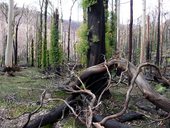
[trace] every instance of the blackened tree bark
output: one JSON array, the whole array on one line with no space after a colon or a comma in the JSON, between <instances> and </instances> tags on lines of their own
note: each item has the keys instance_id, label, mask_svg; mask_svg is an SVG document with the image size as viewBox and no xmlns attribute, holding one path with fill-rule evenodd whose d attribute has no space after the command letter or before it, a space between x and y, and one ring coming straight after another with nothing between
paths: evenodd
<instances>
[{"instance_id":1,"label":"blackened tree bark","mask_svg":"<svg viewBox=\"0 0 170 128\"><path fill-rule=\"evenodd\" d=\"M32 38L31 45L31 65L33 68L34 64L34 40Z\"/></svg>"},{"instance_id":2,"label":"blackened tree bark","mask_svg":"<svg viewBox=\"0 0 170 128\"><path fill-rule=\"evenodd\" d=\"M108 0L104 0L103 2L104 2L105 16L105 23L107 23L109 14L108 11Z\"/></svg>"},{"instance_id":3,"label":"blackened tree bark","mask_svg":"<svg viewBox=\"0 0 170 128\"><path fill-rule=\"evenodd\" d=\"M104 9L103 0L97 0L97 2L89 7L88 8L88 23L89 33L88 37L89 47L87 55L88 60L87 65L89 67L100 63L104 61L104 59L103 55L105 55L105 13Z\"/></svg>"},{"instance_id":4,"label":"blackened tree bark","mask_svg":"<svg viewBox=\"0 0 170 128\"><path fill-rule=\"evenodd\" d=\"M14 62L16 66L18 63L18 34L19 26L23 15L24 9L24 8L23 6L21 14L17 22L16 21L15 34L15 44L14 55L14 59L15 61Z\"/></svg>"},{"instance_id":5,"label":"blackened tree bark","mask_svg":"<svg viewBox=\"0 0 170 128\"><path fill-rule=\"evenodd\" d=\"M88 60L87 62L87 66L89 67L103 62L104 61L105 49L105 13L104 4L103 0L96 0L98 1L94 4L88 7L88 29L89 27L88 39L89 47L87 55ZM91 90L92 92L98 96L99 95L100 95L103 90L107 85L107 78L108 78L107 74L96 74L88 79L85 84L86 84L87 88ZM109 91L107 91L105 96L109 96Z\"/></svg>"},{"instance_id":6,"label":"blackened tree bark","mask_svg":"<svg viewBox=\"0 0 170 128\"><path fill-rule=\"evenodd\" d=\"M44 38L42 48L43 46L42 51L42 68L44 68L44 70L47 66L47 14L48 4L48 0L45 0L44 11Z\"/></svg>"},{"instance_id":7,"label":"blackened tree bark","mask_svg":"<svg viewBox=\"0 0 170 128\"><path fill-rule=\"evenodd\" d=\"M16 26L15 31L16 32L15 35L15 41L14 54L14 61L15 65L17 65L18 59L18 26Z\"/></svg>"},{"instance_id":8,"label":"blackened tree bark","mask_svg":"<svg viewBox=\"0 0 170 128\"><path fill-rule=\"evenodd\" d=\"M38 52L38 57L37 55L38 59L37 57L38 61L38 65L39 69L41 66L42 52L42 39L43 25L43 8L45 0L41 0L43 1L39 0L40 8L40 26L38 32L39 36L38 34L38 50L37 48Z\"/></svg>"},{"instance_id":9,"label":"blackened tree bark","mask_svg":"<svg viewBox=\"0 0 170 128\"><path fill-rule=\"evenodd\" d=\"M157 45L156 58L156 63L155 64L159 66L160 56L160 0L158 0L158 26L157 39Z\"/></svg>"},{"instance_id":10,"label":"blackened tree bark","mask_svg":"<svg viewBox=\"0 0 170 128\"><path fill-rule=\"evenodd\" d=\"M148 38L147 36L147 40L146 53L146 61L149 62L150 60L150 18L148 14L147 21L147 32L148 30L147 34Z\"/></svg>"},{"instance_id":11,"label":"blackened tree bark","mask_svg":"<svg viewBox=\"0 0 170 128\"><path fill-rule=\"evenodd\" d=\"M129 32L129 54L128 59L131 63L132 57L132 38L133 34L132 36L133 32L133 0L130 0L130 19Z\"/></svg>"}]
</instances>

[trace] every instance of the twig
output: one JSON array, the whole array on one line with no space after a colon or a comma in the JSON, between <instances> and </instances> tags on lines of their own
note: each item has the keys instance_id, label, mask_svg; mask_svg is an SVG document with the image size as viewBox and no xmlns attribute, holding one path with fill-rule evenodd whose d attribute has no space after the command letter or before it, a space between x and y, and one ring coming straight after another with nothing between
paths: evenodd
<instances>
[{"instance_id":1,"label":"twig","mask_svg":"<svg viewBox=\"0 0 170 128\"><path fill-rule=\"evenodd\" d=\"M147 117L144 113L144 117L145 116L148 118L152 119L153 121L144 125L144 126L141 127L144 128L147 126L145 125L150 125L157 122L161 122L170 118L170 112L169 115L166 117L162 119L156 119L149 117Z\"/></svg>"},{"instance_id":2,"label":"twig","mask_svg":"<svg viewBox=\"0 0 170 128\"><path fill-rule=\"evenodd\" d=\"M78 114L77 114L73 108L74 107L71 107L67 101L59 98L54 98L56 99L49 98L51 99L48 99L46 103L48 102L55 101L60 101L64 102L69 109L70 109L74 116L80 120L81 122L85 124L85 122L79 118Z\"/></svg>"},{"instance_id":3,"label":"twig","mask_svg":"<svg viewBox=\"0 0 170 128\"><path fill-rule=\"evenodd\" d=\"M104 65L107 71L108 77L109 75L108 83L106 87L105 89L104 87L104 89L100 95L98 99L97 104L101 102L100 101L105 91L109 89L111 85L111 80L112 78L109 70L107 66L107 63L104 55L104 61L105 59Z\"/></svg>"},{"instance_id":4,"label":"twig","mask_svg":"<svg viewBox=\"0 0 170 128\"><path fill-rule=\"evenodd\" d=\"M130 99L130 94L134 86L135 81L141 71L140 72L140 68L141 70L140 65L137 69L137 71L135 75L133 77L131 81L131 83L126 95L126 100L125 101L124 108L123 108L121 112L120 110L120 112L113 115L108 116L103 119L100 123L100 124L104 124L107 120L118 117L124 114L126 111L127 110Z\"/></svg>"},{"instance_id":5,"label":"twig","mask_svg":"<svg viewBox=\"0 0 170 128\"><path fill-rule=\"evenodd\" d=\"M24 124L23 128L26 128L32 116L36 113L42 108L44 99L45 98L46 90L44 90L41 96L40 101L40 106L32 112L28 113L29 115L28 114L28 119L26 123Z\"/></svg>"},{"instance_id":6,"label":"twig","mask_svg":"<svg viewBox=\"0 0 170 128\"><path fill-rule=\"evenodd\" d=\"M170 118L170 113L165 117L161 119L157 119L153 118L150 116L142 112L137 111L137 113L144 115L146 118L153 120L157 122L166 120Z\"/></svg>"},{"instance_id":7,"label":"twig","mask_svg":"<svg viewBox=\"0 0 170 128\"><path fill-rule=\"evenodd\" d=\"M160 74L161 79L163 79L170 87L170 81L167 79L162 75L160 70L159 67L151 63L147 63L149 62L141 64L141 68L148 66L154 67L158 72L159 76Z\"/></svg>"},{"instance_id":8,"label":"twig","mask_svg":"<svg viewBox=\"0 0 170 128\"><path fill-rule=\"evenodd\" d=\"M78 89L80 90L74 90L73 88L70 90L67 91L71 91L73 93L84 93L90 95L92 98L89 104L87 113L88 117L86 120L86 124L87 128L90 128L92 124L93 111L92 111L94 107L95 109L94 105L96 100L96 97L90 90L86 89L86 88L82 80L81 79L74 71L75 65L74 67L71 71L68 67L68 69L71 73L72 74L78 79L82 86L82 88L81 88L76 85L74 86Z\"/></svg>"}]
</instances>

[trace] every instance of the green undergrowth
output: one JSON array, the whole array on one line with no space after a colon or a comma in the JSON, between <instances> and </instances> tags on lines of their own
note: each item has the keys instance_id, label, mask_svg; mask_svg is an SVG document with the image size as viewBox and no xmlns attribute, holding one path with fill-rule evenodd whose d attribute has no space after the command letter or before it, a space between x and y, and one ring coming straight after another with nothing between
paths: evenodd
<instances>
[{"instance_id":1,"label":"green undergrowth","mask_svg":"<svg viewBox=\"0 0 170 128\"><path fill-rule=\"evenodd\" d=\"M67 94L62 91L59 91L55 86L55 79L57 79L58 78L52 79L45 79L43 74L39 72L39 70L35 68L25 68L27 69L23 69L19 72L15 72L15 77L9 77L4 75L0 75L0 108L4 108L8 110L8 114L7 116L11 117L15 117L25 112L30 112L36 109L39 105L40 98L43 91L47 89L47 93L50 94L50 98L66 98ZM42 109L48 109L52 108L58 104L61 104L61 102L57 101L53 101L55 102L51 102L46 105L44 105Z\"/></svg>"}]
</instances>

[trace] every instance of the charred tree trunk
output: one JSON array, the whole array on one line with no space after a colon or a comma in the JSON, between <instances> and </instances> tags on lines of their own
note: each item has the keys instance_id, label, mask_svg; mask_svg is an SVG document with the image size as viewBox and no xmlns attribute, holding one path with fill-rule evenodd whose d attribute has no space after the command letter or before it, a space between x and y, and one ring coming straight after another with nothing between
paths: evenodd
<instances>
[{"instance_id":1,"label":"charred tree trunk","mask_svg":"<svg viewBox=\"0 0 170 128\"><path fill-rule=\"evenodd\" d=\"M14 61L15 67L18 63L18 32L20 23L24 12L23 13L24 8L22 8L22 11L20 16L17 22L16 21L15 34L15 43L14 56Z\"/></svg>"},{"instance_id":2,"label":"charred tree trunk","mask_svg":"<svg viewBox=\"0 0 170 128\"><path fill-rule=\"evenodd\" d=\"M29 123L22 128L36 128L48 125L48 124L52 124L58 121L62 118L67 116L69 112L69 109L66 104L63 104L58 107L52 110L46 114L41 116L40 117L35 119L35 120L28 122ZM75 103L76 102L71 102L67 101L69 102L68 104L73 107L73 106Z\"/></svg>"},{"instance_id":3,"label":"charred tree trunk","mask_svg":"<svg viewBox=\"0 0 170 128\"><path fill-rule=\"evenodd\" d=\"M43 27L43 11L44 1L46 0L42 0L42 3L40 3L40 27L38 33L39 34L38 37L38 59L37 57L38 61L38 67L41 68L42 64L41 62L42 58L42 45L43 37L42 39Z\"/></svg>"},{"instance_id":4,"label":"charred tree trunk","mask_svg":"<svg viewBox=\"0 0 170 128\"><path fill-rule=\"evenodd\" d=\"M148 14L147 20L148 24L147 22L147 36L148 34L147 40L146 53L146 61L149 62L150 60L150 18Z\"/></svg>"},{"instance_id":5,"label":"charred tree trunk","mask_svg":"<svg viewBox=\"0 0 170 128\"><path fill-rule=\"evenodd\" d=\"M97 2L89 7L88 8L88 23L89 33L88 37L89 47L87 55L88 60L87 65L89 67L103 62L104 61L105 49L105 11L104 4L103 0L97 0ZM88 80L86 83L94 94L99 95L107 85L107 78L109 77L104 74L98 74L100 75L93 76L89 79ZM93 80L95 83L92 86L91 84ZM95 82L96 80L98 82ZM109 94L111 93L106 93ZM105 95L108 96L110 95Z\"/></svg>"},{"instance_id":6,"label":"charred tree trunk","mask_svg":"<svg viewBox=\"0 0 170 128\"><path fill-rule=\"evenodd\" d=\"M130 0L130 19L129 32L129 55L128 59L131 63L132 59L132 38L133 34L132 36L133 32L133 0Z\"/></svg>"},{"instance_id":7,"label":"charred tree trunk","mask_svg":"<svg viewBox=\"0 0 170 128\"><path fill-rule=\"evenodd\" d=\"M18 25L16 25L16 28L15 33L16 31L15 38L15 43L14 56L14 64L17 65L18 59Z\"/></svg>"},{"instance_id":8,"label":"charred tree trunk","mask_svg":"<svg viewBox=\"0 0 170 128\"><path fill-rule=\"evenodd\" d=\"M34 40L32 38L31 45L31 65L33 68L34 64Z\"/></svg>"},{"instance_id":9,"label":"charred tree trunk","mask_svg":"<svg viewBox=\"0 0 170 128\"><path fill-rule=\"evenodd\" d=\"M160 62L160 0L158 0L158 24L157 28L158 26L157 37L157 45L156 58L156 63L155 64L159 66Z\"/></svg>"},{"instance_id":10,"label":"charred tree trunk","mask_svg":"<svg viewBox=\"0 0 170 128\"><path fill-rule=\"evenodd\" d=\"M105 23L107 23L108 19L108 0L104 0L103 2L105 11Z\"/></svg>"},{"instance_id":11,"label":"charred tree trunk","mask_svg":"<svg viewBox=\"0 0 170 128\"><path fill-rule=\"evenodd\" d=\"M45 0L44 13L44 34L43 32L44 36L42 48L42 68L46 69L47 67L47 13L48 9L47 11L48 7L48 3L49 5L48 0Z\"/></svg>"},{"instance_id":12,"label":"charred tree trunk","mask_svg":"<svg viewBox=\"0 0 170 128\"><path fill-rule=\"evenodd\" d=\"M89 33L88 37L89 47L87 56L88 60L87 65L89 67L100 63L104 61L104 59L103 55L105 55L105 14L104 9L103 0L97 0L97 3L94 4L89 7L88 8L88 23Z\"/></svg>"}]
</instances>

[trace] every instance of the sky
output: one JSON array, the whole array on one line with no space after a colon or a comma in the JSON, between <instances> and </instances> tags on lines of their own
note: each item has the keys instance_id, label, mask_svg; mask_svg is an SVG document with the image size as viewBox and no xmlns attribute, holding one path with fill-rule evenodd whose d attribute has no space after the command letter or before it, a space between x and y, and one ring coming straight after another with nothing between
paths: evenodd
<instances>
[{"instance_id":1,"label":"sky","mask_svg":"<svg viewBox=\"0 0 170 128\"><path fill-rule=\"evenodd\" d=\"M130 6L129 8L130 3L128 2L131 0L120 0L121 5L120 6L120 22L126 24L128 23L130 15ZM78 1L74 6L73 10L72 19L76 21L82 21L83 13L82 15L82 10L80 6L80 1L82 0L76 0ZM62 2L63 19L69 19L70 13L70 9L73 0L61 0ZM133 0L134 6L133 10L134 12L134 21L142 15L142 0ZM24 3L25 6L27 6L27 5L31 7L32 6L38 9L39 9L39 0L14 0L17 4L17 5L22 7ZM146 4L147 8L146 7L147 14L150 13L158 7L158 0L146 0ZM160 0L163 1L162 7L163 7L164 12L170 12L170 0ZM58 7L59 3L58 0L50 0L55 2L53 2L54 7ZM1 1L7 1L8 3L8 0L0 0ZM111 1L109 1L110 6L111 5ZM170 18L170 15L169 17L165 16L168 18ZM59 10L61 10L60 8Z\"/></svg>"},{"instance_id":2,"label":"sky","mask_svg":"<svg viewBox=\"0 0 170 128\"><path fill-rule=\"evenodd\" d=\"M70 13L70 9L72 5L73 1L72 3L73 0L61 0L62 4L61 2L62 5L63 19L69 19ZM78 1L78 2L76 2L73 8L72 19L76 21L82 21L83 13L81 9L79 0ZM22 6L23 4L28 5L31 7L31 6L35 6L34 7L39 9L39 0L13 0L19 5L17 6ZM60 7L59 4L60 6L59 0L51 0L52 4L53 2L54 8L58 7L56 8ZM60 13L61 12L61 8L59 8Z\"/></svg>"},{"instance_id":3,"label":"sky","mask_svg":"<svg viewBox=\"0 0 170 128\"><path fill-rule=\"evenodd\" d=\"M129 1L131 0L120 0L121 5L120 6L120 21L123 23L127 23L129 21L130 13L130 3ZM133 4L134 8L133 9L134 21L138 20L136 19L142 16L142 1L144 0L133 0ZM147 14L151 14L153 10L154 12L155 8L156 10L158 6L158 0L146 0L146 12ZM169 16L170 14L170 0L160 0L162 4L163 13L164 12L169 12ZM168 18L167 15L166 17Z\"/></svg>"}]
</instances>

